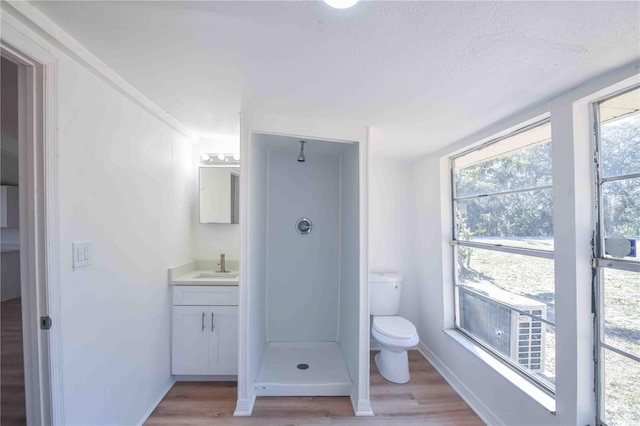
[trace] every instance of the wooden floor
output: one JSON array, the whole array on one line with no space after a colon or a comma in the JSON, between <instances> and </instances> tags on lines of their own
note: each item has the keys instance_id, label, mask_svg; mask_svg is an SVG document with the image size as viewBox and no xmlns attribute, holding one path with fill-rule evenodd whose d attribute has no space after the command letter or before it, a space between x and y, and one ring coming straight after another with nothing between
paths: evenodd
<instances>
[{"instance_id":1,"label":"wooden floor","mask_svg":"<svg viewBox=\"0 0 640 426\"><path fill-rule=\"evenodd\" d=\"M371 401L376 417L354 417L349 397L257 397L252 417L233 417L236 400L236 382L177 382L144 424L149 425L347 425L384 425L388 426L403 425L480 425L484 424L418 351L409 351L411 380L408 384L400 385L389 383L379 375L372 359L371 366Z\"/></svg>"},{"instance_id":2,"label":"wooden floor","mask_svg":"<svg viewBox=\"0 0 640 426\"><path fill-rule=\"evenodd\" d=\"M0 353L0 425L5 426L22 426L26 424L24 383L24 370L21 309L21 299L17 298L0 303Z\"/></svg>"}]
</instances>

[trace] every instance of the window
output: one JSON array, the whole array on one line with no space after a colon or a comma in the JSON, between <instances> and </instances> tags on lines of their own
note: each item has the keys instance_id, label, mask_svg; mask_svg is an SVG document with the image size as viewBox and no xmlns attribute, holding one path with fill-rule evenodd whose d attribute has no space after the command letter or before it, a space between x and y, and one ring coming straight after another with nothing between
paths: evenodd
<instances>
[{"instance_id":1,"label":"window","mask_svg":"<svg viewBox=\"0 0 640 426\"><path fill-rule=\"evenodd\" d=\"M545 120L452 158L453 240L455 279L455 308L457 329L549 393L554 394L555 368L555 306L551 131L549 120Z\"/></svg>"},{"instance_id":2,"label":"window","mask_svg":"<svg viewBox=\"0 0 640 426\"><path fill-rule=\"evenodd\" d=\"M612 425L640 424L640 261L637 243L640 238L640 88L636 88L595 104L597 200L598 222L595 248L596 318L596 374L598 385L598 423Z\"/></svg>"}]
</instances>

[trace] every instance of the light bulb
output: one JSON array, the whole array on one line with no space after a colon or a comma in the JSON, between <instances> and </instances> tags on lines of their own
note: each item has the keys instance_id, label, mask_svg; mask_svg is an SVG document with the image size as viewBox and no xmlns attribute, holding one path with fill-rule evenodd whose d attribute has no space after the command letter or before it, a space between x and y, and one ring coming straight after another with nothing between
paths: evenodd
<instances>
[{"instance_id":1,"label":"light bulb","mask_svg":"<svg viewBox=\"0 0 640 426\"><path fill-rule=\"evenodd\" d=\"M208 154L202 154L201 159L201 161L206 162L207 162L211 159L210 158Z\"/></svg>"},{"instance_id":2,"label":"light bulb","mask_svg":"<svg viewBox=\"0 0 640 426\"><path fill-rule=\"evenodd\" d=\"M359 0L324 0L325 3L334 8L339 9L346 9L351 7L355 5Z\"/></svg>"},{"instance_id":3,"label":"light bulb","mask_svg":"<svg viewBox=\"0 0 640 426\"><path fill-rule=\"evenodd\" d=\"M224 161L226 157L225 158L225 154L221 153L219 153L217 157L220 161Z\"/></svg>"},{"instance_id":4,"label":"light bulb","mask_svg":"<svg viewBox=\"0 0 640 426\"><path fill-rule=\"evenodd\" d=\"M239 161L240 159L240 155L239 153L235 153L233 154L233 158L235 161Z\"/></svg>"}]
</instances>

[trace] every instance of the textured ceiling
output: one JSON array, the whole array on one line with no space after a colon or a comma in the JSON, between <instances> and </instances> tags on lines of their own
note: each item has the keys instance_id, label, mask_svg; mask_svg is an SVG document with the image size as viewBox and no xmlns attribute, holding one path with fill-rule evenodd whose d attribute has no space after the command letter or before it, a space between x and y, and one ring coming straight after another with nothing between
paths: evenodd
<instances>
[{"instance_id":1,"label":"textured ceiling","mask_svg":"<svg viewBox=\"0 0 640 426\"><path fill-rule=\"evenodd\" d=\"M210 138L238 135L237 112L247 108L278 114L313 117L319 120L344 119L376 127L378 137L372 147L373 154L404 158L433 151L521 109L572 88L587 79L640 58L640 2L362 2L347 10L332 9L321 2L47 2L33 3L145 95L192 130Z\"/></svg>"}]
</instances>

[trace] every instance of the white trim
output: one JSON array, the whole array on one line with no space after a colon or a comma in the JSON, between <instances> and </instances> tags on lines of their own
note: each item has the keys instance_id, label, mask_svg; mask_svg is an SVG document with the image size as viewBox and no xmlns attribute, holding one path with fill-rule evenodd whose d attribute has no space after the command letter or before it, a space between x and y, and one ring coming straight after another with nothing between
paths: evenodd
<instances>
[{"instance_id":1,"label":"white trim","mask_svg":"<svg viewBox=\"0 0 640 426\"><path fill-rule=\"evenodd\" d=\"M2 2L9 5L14 11L22 16L31 24L42 30L52 44L60 46L64 52L139 106L172 129L191 140L195 140L195 135L171 115L167 113L140 92L75 39L44 14L28 2L24 1L7 0ZM16 20L10 15L9 21ZM3 13L3 22L7 14Z\"/></svg>"},{"instance_id":2,"label":"white trim","mask_svg":"<svg viewBox=\"0 0 640 426\"><path fill-rule=\"evenodd\" d=\"M270 233L270 225L269 227L270 220L271 196L270 192L271 162L271 148L266 148L266 173L265 190L267 191L266 195L265 240L266 241L265 248L265 295L264 299L265 307L264 316L265 338L266 342L270 342L269 331L270 330L269 323L269 308L270 272L270 257L271 253L269 249ZM251 138L254 136L251 133Z\"/></svg>"},{"instance_id":3,"label":"white trim","mask_svg":"<svg viewBox=\"0 0 640 426\"><path fill-rule=\"evenodd\" d=\"M470 390L435 354L427 348L423 342L418 343L418 351L438 372L456 392L480 418L486 425L505 425L482 401L479 397Z\"/></svg>"},{"instance_id":4,"label":"white trim","mask_svg":"<svg viewBox=\"0 0 640 426\"><path fill-rule=\"evenodd\" d=\"M342 256L343 234L342 230L343 220L343 213L342 208L343 204L342 200L343 194L343 155L340 155L338 159L339 164L338 175L338 230L337 277L338 279L337 294L338 303L336 327L336 342L340 343L340 323L342 304L341 298L342 276L342 266L343 260Z\"/></svg>"},{"instance_id":5,"label":"white trim","mask_svg":"<svg viewBox=\"0 0 640 426\"><path fill-rule=\"evenodd\" d=\"M249 146L251 134L244 126L244 116L240 112L239 117L241 133L240 144L240 156L244 172L241 180L240 219L240 236L241 240L239 266L239 302L238 306L239 318L238 370L238 377L237 400L234 416L250 416L255 402L255 391L251 385L253 378L249 377L248 370L249 363L248 338L249 317L248 304L249 300L248 285L250 276L249 261L249 245L244 241L248 241L249 231L249 222L248 218L251 206L249 198L251 174L252 173L249 155Z\"/></svg>"},{"instance_id":6,"label":"white trim","mask_svg":"<svg viewBox=\"0 0 640 426\"><path fill-rule=\"evenodd\" d=\"M359 193L360 268L359 329L359 348L358 393L357 404L352 405L357 416L366 416L373 415L370 403L370 317L369 294L369 267L368 244L368 199L369 169L368 165L369 157L369 141L371 137L371 128L367 127L366 140L361 141L359 145Z\"/></svg>"},{"instance_id":7,"label":"white trim","mask_svg":"<svg viewBox=\"0 0 640 426\"><path fill-rule=\"evenodd\" d=\"M350 395L350 399L353 407L355 416L362 417L367 417L374 416L374 414L369 400L358 399L357 392L355 387Z\"/></svg>"},{"instance_id":8,"label":"white trim","mask_svg":"<svg viewBox=\"0 0 640 426\"><path fill-rule=\"evenodd\" d=\"M254 133L265 135L278 136L299 139L311 140L327 142L345 143L350 144L356 144L360 142L356 141L342 139L338 139L314 135L304 134L297 134L282 132L267 131L254 129L250 129L250 134L256 134Z\"/></svg>"},{"instance_id":9,"label":"white trim","mask_svg":"<svg viewBox=\"0 0 640 426\"><path fill-rule=\"evenodd\" d=\"M63 369L62 360L62 330L60 305L59 238L58 182L57 101L58 67L57 61L49 64L44 67L45 88L44 93L44 128L43 137L45 162L44 166L45 204L45 249L47 300L47 311L49 316L57 321L49 331L49 348L51 404L52 420L54 424L64 424L64 398L62 376Z\"/></svg>"},{"instance_id":10,"label":"white trim","mask_svg":"<svg viewBox=\"0 0 640 426\"><path fill-rule=\"evenodd\" d=\"M236 408L233 415L236 416L251 416L256 397L255 392L247 399L238 399L237 401Z\"/></svg>"},{"instance_id":11,"label":"white trim","mask_svg":"<svg viewBox=\"0 0 640 426\"><path fill-rule=\"evenodd\" d=\"M49 51L27 34L22 25L6 13L2 13L2 51L22 64L30 75L31 80L28 95L36 104L30 106L34 115L28 118L28 123L33 123L33 133L21 135L31 142L21 149L22 163L21 180L27 183L21 196L21 216L29 219L22 222L32 231L21 233L21 244L27 259L23 263L21 275L28 278L22 280L23 294L27 295L28 300L23 300L23 328L25 347L25 392L28 424L64 424L62 357L62 343L60 317L60 300L58 240L57 105L57 60ZM39 332L39 316L47 314L53 319L53 327L47 332Z\"/></svg>"},{"instance_id":12,"label":"white trim","mask_svg":"<svg viewBox=\"0 0 640 426\"><path fill-rule=\"evenodd\" d=\"M142 417L140 421L135 424L142 426L146 422L153 412L158 406L175 384L176 382L174 379L167 387L166 389L161 392L159 396L156 400L154 404L152 404L145 414Z\"/></svg>"}]
</instances>

